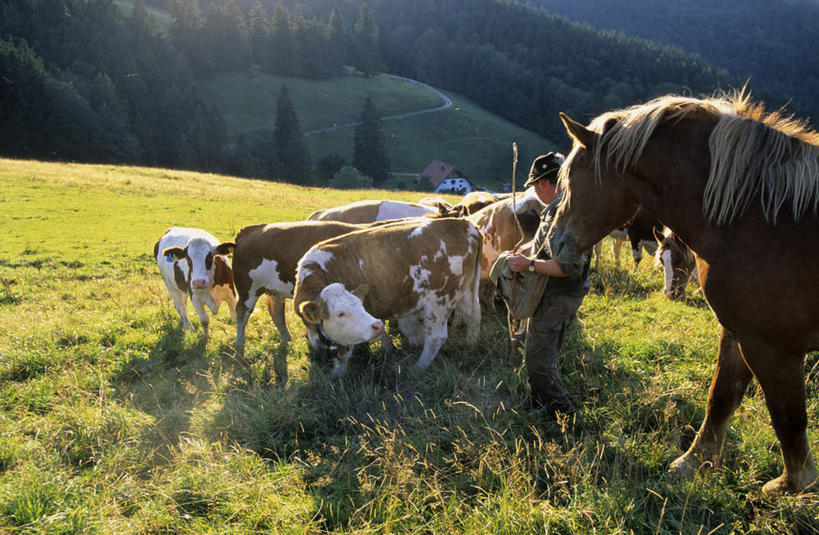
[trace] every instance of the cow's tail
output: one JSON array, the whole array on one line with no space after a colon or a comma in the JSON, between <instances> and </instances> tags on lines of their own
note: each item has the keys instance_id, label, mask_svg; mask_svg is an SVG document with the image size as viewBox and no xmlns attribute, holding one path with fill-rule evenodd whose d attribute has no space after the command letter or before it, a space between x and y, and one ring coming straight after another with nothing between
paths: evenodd
<instances>
[{"instance_id":1,"label":"cow's tail","mask_svg":"<svg viewBox=\"0 0 819 535\"><path fill-rule=\"evenodd\" d=\"M481 309L479 299L479 289L481 278L482 252L483 242L481 234L475 226L470 223L470 227L475 231L470 237L476 244L476 253L472 273L472 279L469 283L469 290L468 295L463 295L462 315L467 328L467 339L468 343L473 344L477 343L480 331L481 315Z\"/></svg>"}]
</instances>

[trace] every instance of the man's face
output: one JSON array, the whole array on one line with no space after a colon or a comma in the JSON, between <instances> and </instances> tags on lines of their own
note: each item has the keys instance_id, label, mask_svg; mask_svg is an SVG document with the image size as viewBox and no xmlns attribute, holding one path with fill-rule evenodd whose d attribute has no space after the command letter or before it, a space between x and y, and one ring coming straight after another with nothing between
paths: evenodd
<instances>
[{"instance_id":1,"label":"man's face","mask_svg":"<svg viewBox=\"0 0 819 535\"><path fill-rule=\"evenodd\" d=\"M549 180L541 179L534 184L535 191L539 199L545 204L549 204L555 197L557 193L557 189L556 184L552 184Z\"/></svg>"}]
</instances>

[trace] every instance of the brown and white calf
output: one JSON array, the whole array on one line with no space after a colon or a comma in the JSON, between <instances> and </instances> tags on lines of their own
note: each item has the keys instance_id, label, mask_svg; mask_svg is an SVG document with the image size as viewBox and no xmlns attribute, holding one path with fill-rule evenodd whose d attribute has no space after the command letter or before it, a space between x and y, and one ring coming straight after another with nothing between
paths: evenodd
<instances>
[{"instance_id":1,"label":"brown and white calf","mask_svg":"<svg viewBox=\"0 0 819 535\"><path fill-rule=\"evenodd\" d=\"M240 230L236 236L233 257L234 278L238 295L236 328L237 332L235 347L240 356L244 350L246 325L259 297L266 293L269 314L283 341L292 340L285 321L285 299L293 297L297 263L308 249L320 241L363 228L358 225L328 221L305 221L299 222L250 225Z\"/></svg>"},{"instance_id":2,"label":"brown and white calf","mask_svg":"<svg viewBox=\"0 0 819 535\"><path fill-rule=\"evenodd\" d=\"M233 249L234 243L222 243L207 231L192 228L172 227L154 245L154 254L166 287L185 328L195 330L187 316L187 301L189 296L199 318L205 337L208 336L209 317L206 308L210 308L212 313L216 315L222 302L227 302L232 320L236 321L236 302L232 271L229 259L225 256Z\"/></svg>"},{"instance_id":3,"label":"brown and white calf","mask_svg":"<svg viewBox=\"0 0 819 535\"><path fill-rule=\"evenodd\" d=\"M439 210L435 207L400 201L378 200L364 200L345 205L316 211L307 218L309 220L334 221L357 224L373 223L379 221L417 217L422 217L429 214L437 214Z\"/></svg>"},{"instance_id":4,"label":"brown and white calf","mask_svg":"<svg viewBox=\"0 0 819 535\"><path fill-rule=\"evenodd\" d=\"M310 249L299 262L294 297L294 307L306 326L310 344L315 348L327 340L344 347L335 359L335 373L342 372L355 344L373 340L383 335L384 320L394 320L411 345L424 345L416 366L428 368L447 338L447 321L453 311L466 325L468 342L474 344L478 338L481 316L478 294L482 243L480 233L468 220L445 218L400 221L357 231L319 243Z\"/></svg>"},{"instance_id":5,"label":"brown and white calf","mask_svg":"<svg viewBox=\"0 0 819 535\"><path fill-rule=\"evenodd\" d=\"M540 214L545 206L537 197L533 188L529 188L526 192L516 197L514 206L511 196L491 204L464 218L476 225L483 237L483 242L481 266L481 275L483 279L488 280L491 267L502 252L513 249L517 242L527 242L533 239L540 222Z\"/></svg>"}]
</instances>

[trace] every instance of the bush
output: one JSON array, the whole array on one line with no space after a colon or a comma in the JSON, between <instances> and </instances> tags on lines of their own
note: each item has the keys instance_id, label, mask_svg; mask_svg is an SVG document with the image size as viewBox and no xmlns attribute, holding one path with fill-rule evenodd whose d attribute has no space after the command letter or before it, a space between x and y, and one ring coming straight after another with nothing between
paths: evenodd
<instances>
[{"instance_id":1,"label":"bush","mask_svg":"<svg viewBox=\"0 0 819 535\"><path fill-rule=\"evenodd\" d=\"M344 166L338 171L328 183L328 187L339 189L360 189L373 187L373 179L360 173L358 170L350 166Z\"/></svg>"}]
</instances>

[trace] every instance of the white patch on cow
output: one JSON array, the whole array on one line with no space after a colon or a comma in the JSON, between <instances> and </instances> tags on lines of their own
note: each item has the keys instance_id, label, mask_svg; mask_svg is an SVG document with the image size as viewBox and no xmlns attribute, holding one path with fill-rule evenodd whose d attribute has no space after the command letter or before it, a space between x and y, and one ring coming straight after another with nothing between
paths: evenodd
<instances>
[{"instance_id":1,"label":"white patch on cow","mask_svg":"<svg viewBox=\"0 0 819 535\"><path fill-rule=\"evenodd\" d=\"M418 224L416 228L410 233L409 238L421 237L423 231L427 226L431 225L434 220L430 219L430 220Z\"/></svg>"},{"instance_id":2,"label":"white patch on cow","mask_svg":"<svg viewBox=\"0 0 819 535\"><path fill-rule=\"evenodd\" d=\"M413 292L419 293L428 288L431 271L423 267L423 265L428 259L427 255L420 258L419 264L410 267L409 274L413 281Z\"/></svg>"},{"instance_id":3,"label":"white patch on cow","mask_svg":"<svg viewBox=\"0 0 819 535\"><path fill-rule=\"evenodd\" d=\"M298 282L302 282L306 277L313 273L309 268L303 267L310 263L315 263L323 269L326 267L327 262L334 257L330 252L314 247L309 250L305 254L300 260L297 267Z\"/></svg>"},{"instance_id":4,"label":"white patch on cow","mask_svg":"<svg viewBox=\"0 0 819 535\"><path fill-rule=\"evenodd\" d=\"M259 266L247 272L252 282L248 294L255 297L261 289L290 297L293 297L294 284L290 282L285 282L281 280L278 268L278 262L271 259L263 259Z\"/></svg>"},{"instance_id":5,"label":"white patch on cow","mask_svg":"<svg viewBox=\"0 0 819 535\"><path fill-rule=\"evenodd\" d=\"M418 205L407 203L391 201L382 201L377 212L376 221L381 221L391 219L396 219L412 217L421 217L430 213L435 213L437 210L431 207Z\"/></svg>"},{"instance_id":6,"label":"white patch on cow","mask_svg":"<svg viewBox=\"0 0 819 535\"><path fill-rule=\"evenodd\" d=\"M373 340L379 337L383 331L383 322L375 318L366 311L361 300L349 291L340 283L333 283L323 288L319 295L319 299L325 302L330 316L324 320L321 326L325 334L330 340L345 346L351 346L356 344Z\"/></svg>"},{"instance_id":7,"label":"white patch on cow","mask_svg":"<svg viewBox=\"0 0 819 535\"><path fill-rule=\"evenodd\" d=\"M671 250L664 250L661 255L664 271L664 276L665 282L664 293L668 294L672 291L673 268L671 257Z\"/></svg>"},{"instance_id":8,"label":"white patch on cow","mask_svg":"<svg viewBox=\"0 0 819 535\"><path fill-rule=\"evenodd\" d=\"M365 267L364 264L363 259L359 259L359 266L360 270L364 271Z\"/></svg>"},{"instance_id":9,"label":"white patch on cow","mask_svg":"<svg viewBox=\"0 0 819 535\"><path fill-rule=\"evenodd\" d=\"M452 255L454 256L449 256L449 260L450 270L454 276L459 276L463 274L464 256Z\"/></svg>"}]
</instances>

